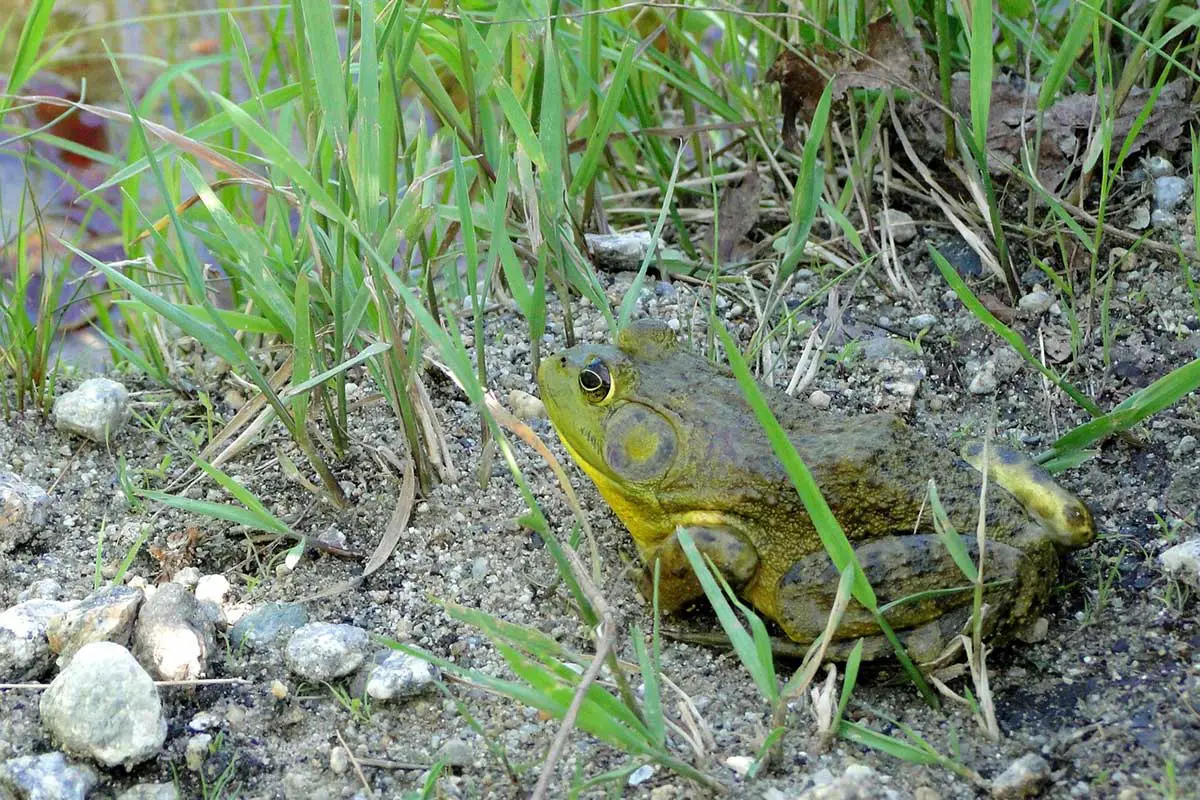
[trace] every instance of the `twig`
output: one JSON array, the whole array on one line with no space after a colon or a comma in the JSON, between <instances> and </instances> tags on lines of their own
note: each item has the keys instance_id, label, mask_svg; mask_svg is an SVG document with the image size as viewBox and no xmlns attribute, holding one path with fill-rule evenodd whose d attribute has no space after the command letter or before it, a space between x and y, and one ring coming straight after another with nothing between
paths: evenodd
<instances>
[{"instance_id":1,"label":"twig","mask_svg":"<svg viewBox=\"0 0 1200 800\"><path fill-rule=\"evenodd\" d=\"M601 636L597 644L596 654L581 679L579 685L548 753L534 790L530 796L531 800L544 800L556 763L562 754L587 692L596 679L603 664L603 660L610 652L616 637L616 627L611 618L606 615L601 624Z\"/></svg>"},{"instance_id":2,"label":"twig","mask_svg":"<svg viewBox=\"0 0 1200 800\"><path fill-rule=\"evenodd\" d=\"M358 762L365 766L384 769L410 770L417 771L429 769L432 765L412 762L404 762L367 757L359 757Z\"/></svg>"},{"instance_id":3,"label":"twig","mask_svg":"<svg viewBox=\"0 0 1200 800\"><path fill-rule=\"evenodd\" d=\"M234 678L187 679L183 680L155 681L155 686L193 686L216 685L243 685L252 683L248 679Z\"/></svg>"}]
</instances>

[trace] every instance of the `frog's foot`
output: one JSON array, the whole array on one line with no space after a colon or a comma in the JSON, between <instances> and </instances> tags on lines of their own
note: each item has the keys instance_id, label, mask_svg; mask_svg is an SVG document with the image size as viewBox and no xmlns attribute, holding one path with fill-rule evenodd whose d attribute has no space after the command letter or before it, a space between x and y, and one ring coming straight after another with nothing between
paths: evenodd
<instances>
[{"instance_id":1,"label":"frog's foot","mask_svg":"<svg viewBox=\"0 0 1200 800\"><path fill-rule=\"evenodd\" d=\"M1056 483L1048 473L1024 454L1006 447L991 443L988 470L989 478L1011 493L1042 526L1059 545L1070 548L1084 547L1095 539L1095 526L1090 511L1080 499ZM962 454L964 459L978 470L983 471L983 444L976 442L965 445Z\"/></svg>"},{"instance_id":2,"label":"frog's foot","mask_svg":"<svg viewBox=\"0 0 1200 800\"><path fill-rule=\"evenodd\" d=\"M963 574L940 539L932 533L877 538L861 545L854 551L891 628L916 651L915 660L931 660L960 633L972 611L974 586ZM1021 548L995 541L988 542L984 567L985 585L984 600L995 612L987 632L1000 620L1019 622L1030 618L1044 599L1058 564L1050 546ZM825 628L834 600L839 576L823 550L800 559L780 581L776 594L775 618L791 638L799 642L812 642ZM851 647L858 637L880 638L863 657L882 655L892 647L882 635L874 615L853 599L846 609L831 645ZM972 561L977 561L976 542L968 538L963 542Z\"/></svg>"},{"instance_id":3,"label":"frog's foot","mask_svg":"<svg viewBox=\"0 0 1200 800\"><path fill-rule=\"evenodd\" d=\"M639 589L648 600L653 597L654 560L659 561L659 605L661 610L669 613L703 595L703 590L680 544L676 534L672 532L647 559L647 563L638 580ZM699 552L708 558L735 591L739 590L757 573L759 558L756 549L739 533L729 528L714 526L692 526L688 529Z\"/></svg>"}]
</instances>

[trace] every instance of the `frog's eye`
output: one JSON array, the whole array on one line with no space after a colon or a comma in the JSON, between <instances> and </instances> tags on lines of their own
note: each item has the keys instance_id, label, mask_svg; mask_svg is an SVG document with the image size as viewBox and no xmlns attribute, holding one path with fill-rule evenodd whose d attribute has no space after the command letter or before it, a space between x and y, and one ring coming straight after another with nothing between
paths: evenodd
<instances>
[{"instance_id":1,"label":"frog's eye","mask_svg":"<svg viewBox=\"0 0 1200 800\"><path fill-rule=\"evenodd\" d=\"M599 403L608 399L612 393L613 385L608 367L603 361L598 358L590 362L579 374L579 385L584 394L591 402Z\"/></svg>"}]
</instances>

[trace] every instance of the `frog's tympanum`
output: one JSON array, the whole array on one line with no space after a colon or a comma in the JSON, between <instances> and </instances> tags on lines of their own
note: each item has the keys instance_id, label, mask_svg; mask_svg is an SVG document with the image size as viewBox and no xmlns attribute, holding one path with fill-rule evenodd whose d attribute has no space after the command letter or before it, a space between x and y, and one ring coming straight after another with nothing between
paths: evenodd
<instances>
[{"instance_id":1,"label":"frog's tympanum","mask_svg":"<svg viewBox=\"0 0 1200 800\"><path fill-rule=\"evenodd\" d=\"M686 528L734 589L798 643L811 642L824 630L839 579L798 495L731 373L680 346L670 328L659 322L641 320L621 330L615 346L581 344L543 360L538 377L542 398L563 444L631 532L644 563L643 592L656 560L660 560L660 604L670 612L703 595L676 537L677 528ZM975 561L982 447L969 445L962 459L919 436L894 416L879 414L840 419L780 393L764 390L772 410L810 471L853 547L881 605L921 593L885 614L917 661L931 663L963 630L972 610L972 591L929 592L964 587L968 582L935 532L926 499L928 480L934 478L942 504ZM985 631L994 636L1034 623L1057 578L1059 551L1088 545L1095 536L1089 509L1022 454L993 445L990 459L985 558ZM838 651L858 637L867 637L864 655L871 657L890 651L871 614L852 600L837 632Z\"/></svg>"}]
</instances>

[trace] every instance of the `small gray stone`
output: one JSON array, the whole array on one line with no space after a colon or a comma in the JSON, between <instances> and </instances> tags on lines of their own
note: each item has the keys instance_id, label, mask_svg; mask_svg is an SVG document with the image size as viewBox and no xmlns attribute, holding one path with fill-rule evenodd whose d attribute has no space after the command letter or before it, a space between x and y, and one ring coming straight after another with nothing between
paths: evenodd
<instances>
[{"instance_id":1,"label":"small gray stone","mask_svg":"<svg viewBox=\"0 0 1200 800\"><path fill-rule=\"evenodd\" d=\"M166 738L167 729L158 692L151 678L124 647L110 642L93 642L81 648L43 694L40 704L42 725L65 751L90 757L107 768L123 763L127 768L158 755Z\"/></svg>"},{"instance_id":2,"label":"small gray stone","mask_svg":"<svg viewBox=\"0 0 1200 800\"><path fill-rule=\"evenodd\" d=\"M1006 380L1014 376L1027 366L1022 356L1015 350L1008 346L1000 346L995 353L994 368L998 379Z\"/></svg>"},{"instance_id":3,"label":"small gray stone","mask_svg":"<svg viewBox=\"0 0 1200 800\"><path fill-rule=\"evenodd\" d=\"M340 745L335 745L330 749L329 762L330 770L336 774L344 774L348 769L350 765L348 751Z\"/></svg>"},{"instance_id":4,"label":"small gray stone","mask_svg":"<svg viewBox=\"0 0 1200 800\"><path fill-rule=\"evenodd\" d=\"M177 787L172 783L146 783L133 786L116 796L116 800L181 800Z\"/></svg>"},{"instance_id":5,"label":"small gray stone","mask_svg":"<svg viewBox=\"0 0 1200 800\"><path fill-rule=\"evenodd\" d=\"M1036 290L1021 297L1018 303L1020 309L1032 315L1039 315L1048 310L1054 301L1053 296L1046 292L1041 290Z\"/></svg>"},{"instance_id":6,"label":"small gray stone","mask_svg":"<svg viewBox=\"0 0 1200 800\"><path fill-rule=\"evenodd\" d=\"M52 619L67 610L68 604L55 601L34 599L25 601L0 613L0 681L22 682L40 679L49 671L53 661L53 655L47 637L47 630Z\"/></svg>"},{"instance_id":7,"label":"small gray stone","mask_svg":"<svg viewBox=\"0 0 1200 800\"><path fill-rule=\"evenodd\" d=\"M140 590L125 586L110 586L97 591L51 620L47 630L48 641L52 650L59 655L58 664L61 669L70 659L74 653L88 643L104 641L124 645L129 644L135 619L144 596Z\"/></svg>"},{"instance_id":8,"label":"small gray stone","mask_svg":"<svg viewBox=\"0 0 1200 800\"><path fill-rule=\"evenodd\" d=\"M249 650L269 649L280 646L293 632L308 622L308 615L303 605L296 603L269 603L251 611L241 618L230 631L229 637L232 647L236 649L244 647Z\"/></svg>"},{"instance_id":9,"label":"small gray stone","mask_svg":"<svg viewBox=\"0 0 1200 800\"><path fill-rule=\"evenodd\" d=\"M51 499L42 488L26 481L13 472L0 473L0 553L5 553L26 542L45 525Z\"/></svg>"},{"instance_id":10,"label":"small gray stone","mask_svg":"<svg viewBox=\"0 0 1200 800\"><path fill-rule=\"evenodd\" d=\"M1159 555L1159 561L1164 571L1173 575L1180 580L1200 590L1200 539L1192 539L1170 547Z\"/></svg>"},{"instance_id":11,"label":"small gray stone","mask_svg":"<svg viewBox=\"0 0 1200 800\"><path fill-rule=\"evenodd\" d=\"M917 228L910 214L897 209L889 208L880 212L878 220L879 227L890 230L893 241L897 244L907 244L917 237Z\"/></svg>"},{"instance_id":12,"label":"small gray stone","mask_svg":"<svg viewBox=\"0 0 1200 800\"><path fill-rule=\"evenodd\" d=\"M585 241L595 265L603 270L614 272L638 270L643 260L653 244L653 237L649 231L638 231L630 233L604 234L585 233Z\"/></svg>"},{"instance_id":13,"label":"small gray stone","mask_svg":"<svg viewBox=\"0 0 1200 800\"><path fill-rule=\"evenodd\" d=\"M388 650L376 654L372 664L367 669L365 691L371 698L383 701L417 696L431 690L441 674L437 667L427 662L404 653Z\"/></svg>"},{"instance_id":14,"label":"small gray stone","mask_svg":"<svg viewBox=\"0 0 1200 800\"><path fill-rule=\"evenodd\" d=\"M195 596L198 601L213 603L219 607L223 606L231 591L231 584L225 576L220 574L210 574L200 577L195 587Z\"/></svg>"},{"instance_id":15,"label":"small gray stone","mask_svg":"<svg viewBox=\"0 0 1200 800\"><path fill-rule=\"evenodd\" d=\"M1174 170L1172 163L1167 159L1161 156L1156 155L1149 158L1146 164L1146 172L1153 178L1159 178L1173 174Z\"/></svg>"},{"instance_id":16,"label":"small gray stone","mask_svg":"<svg viewBox=\"0 0 1200 800\"><path fill-rule=\"evenodd\" d=\"M302 677L315 681L329 681L352 673L363 663L370 640L367 631L351 625L316 622L305 625L294 632L288 642L285 654L286 662L291 670Z\"/></svg>"},{"instance_id":17,"label":"small gray stone","mask_svg":"<svg viewBox=\"0 0 1200 800\"><path fill-rule=\"evenodd\" d=\"M1153 191L1153 201L1155 209L1171 212L1175 211L1184 199L1189 189L1188 182L1182 178L1171 175L1154 178Z\"/></svg>"},{"instance_id":18,"label":"small gray stone","mask_svg":"<svg viewBox=\"0 0 1200 800\"><path fill-rule=\"evenodd\" d=\"M71 763L61 752L51 752L46 754L25 756L9 759L0 765L0 797L7 797L9 792L19 800L83 800L99 779L97 772L89 766Z\"/></svg>"},{"instance_id":19,"label":"small gray stone","mask_svg":"<svg viewBox=\"0 0 1200 800\"><path fill-rule=\"evenodd\" d=\"M63 587L58 581L51 578L45 578L35 582L18 594L18 602L24 602L35 599L57 601L63 598Z\"/></svg>"},{"instance_id":20,"label":"small gray stone","mask_svg":"<svg viewBox=\"0 0 1200 800\"><path fill-rule=\"evenodd\" d=\"M633 786L638 786L653 777L655 771L653 766L648 764L644 764L632 772L627 780L628 785Z\"/></svg>"},{"instance_id":21,"label":"small gray stone","mask_svg":"<svg viewBox=\"0 0 1200 800\"><path fill-rule=\"evenodd\" d=\"M58 430L79 435L101 443L108 442L123 426L130 415L128 390L121 383L104 378L93 378L84 381L79 388L58 397L53 405L53 415Z\"/></svg>"},{"instance_id":22,"label":"small gray stone","mask_svg":"<svg viewBox=\"0 0 1200 800\"><path fill-rule=\"evenodd\" d=\"M1016 760L999 776L993 781L991 793L996 800L1013 800L1037 795L1050 778L1050 766L1040 755L1029 753Z\"/></svg>"},{"instance_id":23,"label":"small gray stone","mask_svg":"<svg viewBox=\"0 0 1200 800\"><path fill-rule=\"evenodd\" d=\"M938 248L947 261L964 277L977 277L983 274L983 266L980 256L968 242L958 235L939 244Z\"/></svg>"},{"instance_id":24,"label":"small gray stone","mask_svg":"<svg viewBox=\"0 0 1200 800\"><path fill-rule=\"evenodd\" d=\"M190 719L187 726L190 731L195 732L205 732L211 729L220 727L221 723L221 718L215 713L208 711L200 711Z\"/></svg>"},{"instance_id":25,"label":"small gray stone","mask_svg":"<svg viewBox=\"0 0 1200 800\"><path fill-rule=\"evenodd\" d=\"M1163 209L1155 209L1151 214L1150 220L1151 226L1156 229L1172 229L1176 227L1176 218L1174 212Z\"/></svg>"},{"instance_id":26,"label":"small gray stone","mask_svg":"<svg viewBox=\"0 0 1200 800\"><path fill-rule=\"evenodd\" d=\"M876 336L865 340L861 351L865 362L883 362L891 359L910 360L917 357L913 347L905 341L888 336Z\"/></svg>"},{"instance_id":27,"label":"small gray stone","mask_svg":"<svg viewBox=\"0 0 1200 800\"><path fill-rule=\"evenodd\" d=\"M527 421L546 418L547 414L543 401L539 398L521 389L512 389L508 395L509 405L515 416L522 420Z\"/></svg>"},{"instance_id":28,"label":"small gray stone","mask_svg":"<svg viewBox=\"0 0 1200 800\"><path fill-rule=\"evenodd\" d=\"M1137 251L1131 251L1125 248L1114 247L1109 250L1108 262L1110 267L1116 266L1122 272L1128 272L1139 268L1141 260Z\"/></svg>"},{"instance_id":29,"label":"small gray stone","mask_svg":"<svg viewBox=\"0 0 1200 800\"><path fill-rule=\"evenodd\" d=\"M995 363L989 360L983 364L973 377L968 387L968 391L973 394L979 395L990 394L996 390L998 383L995 373Z\"/></svg>"},{"instance_id":30,"label":"small gray stone","mask_svg":"<svg viewBox=\"0 0 1200 800\"><path fill-rule=\"evenodd\" d=\"M212 735L205 733L199 733L189 738L185 748L185 764L190 771L199 772L208 758L210 746L212 742Z\"/></svg>"},{"instance_id":31,"label":"small gray stone","mask_svg":"<svg viewBox=\"0 0 1200 800\"><path fill-rule=\"evenodd\" d=\"M1177 455L1181 456L1190 454L1197 449L1197 437L1191 434L1187 434L1180 438L1176 446L1175 451Z\"/></svg>"},{"instance_id":32,"label":"small gray stone","mask_svg":"<svg viewBox=\"0 0 1200 800\"><path fill-rule=\"evenodd\" d=\"M1151 211L1148 203L1142 203L1135 207L1126 226L1133 230L1143 230L1150 226L1151 222Z\"/></svg>"},{"instance_id":33,"label":"small gray stone","mask_svg":"<svg viewBox=\"0 0 1200 800\"><path fill-rule=\"evenodd\" d=\"M815 390L809 396L808 401L810 405L819 410L826 410L831 407L832 399L830 395L821 390Z\"/></svg>"},{"instance_id":34,"label":"small gray stone","mask_svg":"<svg viewBox=\"0 0 1200 800\"><path fill-rule=\"evenodd\" d=\"M190 590L194 590L198 584L201 576L199 569L193 566L188 566L178 570L172 578L171 582L185 587Z\"/></svg>"},{"instance_id":35,"label":"small gray stone","mask_svg":"<svg viewBox=\"0 0 1200 800\"><path fill-rule=\"evenodd\" d=\"M187 680L203 677L207 672L207 660L214 647L214 626L202 611L195 597L180 583L168 583L161 586L144 604L137 620L133 636L133 652L138 661L158 680Z\"/></svg>"},{"instance_id":36,"label":"small gray stone","mask_svg":"<svg viewBox=\"0 0 1200 800\"><path fill-rule=\"evenodd\" d=\"M918 332L932 327L938 323L938 316L928 313L911 316L906 322L906 327L913 332Z\"/></svg>"},{"instance_id":37,"label":"small gray stone","mask_svg":"<svg viewBox=\"0 0 1200 800\"><path fill-rule=\"evenodd\" d=\"M450 766L466 767L472 765L474 758L471 747L465 742L460 739L452 738L443 745L439 752L439 758L443 760Z\"/></svg>"},{"instance_id":38,"label":"small gray stone","mask_svg":"<svg viewBox=\"0 0 1200 800\"><path fill-rule=\"evenodd\" d=\"M886 785L890 778L881 774L869 766L860 764L850 764L841 776L835 779L824 769L814 776L815 785L797 796L797 800L899 800L899 793Z\"/></svg>"},{"instance_id":39,"label":"small gray stone","mask_svg":"<svg viewBox=\"0 0 1200 800\"><path fill-rule=\"evenodd\" d=\"M479 557L473 560L471 570L472 579L476 582L482 582L486 577L489 571L489 563L487 557Z\"/></svg>"}]
</instances>

